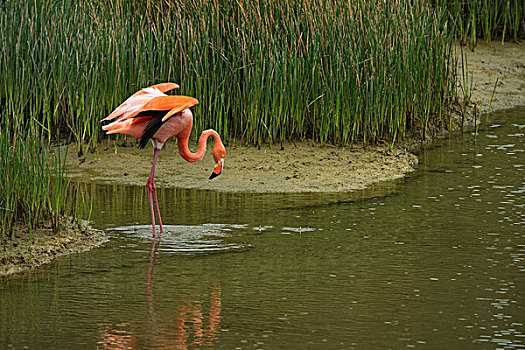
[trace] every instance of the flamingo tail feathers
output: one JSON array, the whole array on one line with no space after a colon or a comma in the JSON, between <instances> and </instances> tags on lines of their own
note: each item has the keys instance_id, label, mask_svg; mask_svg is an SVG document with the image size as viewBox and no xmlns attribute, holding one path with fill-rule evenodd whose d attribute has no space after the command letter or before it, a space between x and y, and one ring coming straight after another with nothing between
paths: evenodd
<instances>
[{"instance_id":1,"label":"flamingo tail feathers","mask_svg":"<svg viewBox=\"0 0 525 350\"><path fill-rule=\"evenodd\" d=\"M139 142L139 148L144 149L149 141L157 132L164 123L162 120L164 116L170 111L168 109L163 111L147 111L139 113L137 117L142 114L154 117L148 122L148 123Z\"/></svg>"},{"instance_id":2,"label":"flamingo tail feathers","mask_svg":"<svg viewBox=\"0 0 525 350\"><path fill-rule=\"evenodd\" d=\"M113 122L115 123L111 123L102 127L103 130L107 131L106 135L107 134L121 133L122 132L128 130L129 126L130 123L125 123Z\"/></svg>"}]
</instances>

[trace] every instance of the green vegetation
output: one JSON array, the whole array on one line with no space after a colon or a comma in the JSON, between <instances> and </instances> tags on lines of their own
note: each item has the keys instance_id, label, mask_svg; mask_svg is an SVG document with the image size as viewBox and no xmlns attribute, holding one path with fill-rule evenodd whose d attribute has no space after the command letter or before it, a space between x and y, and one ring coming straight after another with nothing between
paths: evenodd
<instances>
[{"instance_id":1,"label":"green vegetation","mask_svg":"<svg viewBox=\"0 0 525 350\"><path fill-rule=\"evenodd\" d=\"M3 236L12 232L15 221L26 222L32 230L38 222L49 220L57 230L58 216L78 211L80 201L68 198L69 186L63 179L63 157L48 154L47 146L61 135L75 141L79 154L95 150L102 135L100 120L131 94L142 87L170 80L181 85L180 93L198 98L201 104L195 108L197 136L204 128L215 128L228 143L236 139L248 144L277 143L289 139L313 139L319 142L343 145L357 141L374 142L385 140L392 144L407 137L424 136L431 127L447 127L452 105L458 102L457 74L452 53L453 35L474 43L479 34L489 41L496 36L518 38L523 31L524 5L518 0L504 1L412 0L377 1L361 0L347 2L336 0L253 1L205 0L151 1L127 0L104 1L65 0L3 1L0 8L0 149L2 165L0 171L0 212Z\"/></svg>"},{"instance_id":2,"label":"green vegetation","mask_svg":"<svg viewBox=\"0 0 525 350\"><path fill-rule=\"evenodd\" d=\"M447 9L456 37L463 43L475 47L478 37L483 38L486 42L500 38L502 42L508 38L516 41L523 36L525 30L524 26L525 16L525 3L521 0L472 0L468 1L462 0L432 0L431 2L439 7Z\"/></svg>"},{"instance_id":3,"label":"green vegetation","mask_svg":"<svg viewBox=\"0 0 525 350\"><path fill-rule=\"evenodd\" d=\"M455 100L455 77L451 56L452 38L444 15L422 0L385 2L363 0L352 2L333 0L262 1L190 0L155 8L142 1L94 1L53 0L29 2L7 2L0 13L0 62L0 97L5 111L32 133L51 139L59 132L72 135L81 153L88 149L94 150L101 135L99 121L134 91L154 83L172 81L182 85L181 93L197 97L201 103L196 109L196 129L214 128L228 141L235 137L250 144L306 138L343 145L359 140L367 142L385 139L392 142L414 134L424 134L427 126L445 121L447 106Z\"/></svg>"},{"instance_id":4,"label":"green vegetation","mask_svg":"<svg viewBox=\"0 0 525 350\"><path fill-rule=\"evenodd\" d=\"M30 236L35 228L44 223L50 226L56 233L59 229L61 216L79 217L83 208L83 203L77 192L73 191L63 177L64 162L65 158L59 154L55 155L50 154L46 145L43 141L33 137L26 132L11 128L6 124L10 121L3 115L0 119L0 178L0 238L12 235L15 227L15 223L25 224L29 229Z\"/></svg>"}]
</instances>

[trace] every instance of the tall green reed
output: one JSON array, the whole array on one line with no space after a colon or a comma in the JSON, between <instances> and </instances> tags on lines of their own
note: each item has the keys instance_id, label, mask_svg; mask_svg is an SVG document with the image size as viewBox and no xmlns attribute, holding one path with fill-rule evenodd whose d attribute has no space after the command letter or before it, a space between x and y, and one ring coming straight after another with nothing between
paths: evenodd
<instances>
[{"instance_id":1,"label":"tall green reed","mask_svg":"<svg viewBox=\"0 0 525 350\"><path fill-rule=\"evenodd\" d=\"M12 235L16 223L26 225L31 236L33 230L44 223L48 223L56 233L60 228L61 218L65 216L82 218L84 203L80 194L72 190L64 175L65 161L65 154L51 154L48 149L47 142L31 135L26 131L7 124L14 118L9 118L4 114L0 118L0 238Z\"/></svg>"},{"instance_id":2,"label":"tall green reed","mask_svg":"<svg viewBox=\"0 0 525 350\"><path fill-rule=\"evenodd\" d=\"M468 1L460 0L432 0L431 2L437 6L446 9L452 23L455 35L462 43L467 44L473 47L476 45L478 38L483 38L486 42L500 38L502 42L509 38L517 42L525 33L525 3L521 0L472 0Z\"/></svg>"},{"instance_id":3,"label":"tall green reed","mask_svg":"<svg viewBox=\"0 0 525 350\"><path fill-rule=\"evenodd\" d=\"M451 51L452 38L445 14L421 0L367 1L343 2L336 0L255 1L199 0L156 1L121 0L112 2L73 0L36 0L32 2L8 2L0 11L0 96L3 109L17 117L14 123L48 139L69 133L77 143L79 153L96 149L101 134L99 121L134 91L154 83L172 81L181 84L181 93L197 97L201 104L195 108L197 129L216 128L228 141L238 137L243 142L257 145L304 138L343 145L360 140L367 142L387 139L393 142L415 134L423 136L429 125L446 124L447 108L456 97Z\"/></svg>"}]
</instances>

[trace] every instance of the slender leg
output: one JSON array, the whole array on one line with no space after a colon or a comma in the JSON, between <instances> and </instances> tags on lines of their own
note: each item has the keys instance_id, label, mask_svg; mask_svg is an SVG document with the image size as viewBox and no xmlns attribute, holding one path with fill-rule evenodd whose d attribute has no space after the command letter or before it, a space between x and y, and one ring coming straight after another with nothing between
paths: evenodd
<instances>
[{"instance_id":1,"label":"slender leg","mask_svg":"<svg viewBox=\"0 0 525 350\"><path fill-rule=\"evenodd\" d=\"M157 234L156 235L155 219L152 197L154 197L157 211L158 213L161 231L161 233L163 232L159 209L156 194L156 189L154 183L154 179L155 167L158 156L160 149L158 148L154 148L154 156L153 163L148 180L147 179L146 187L147 187L151 213L152 219L153 237L156 238Z\"/></svg>"},{"instance_id":2,"label":"slender leg","mask_svg":"<svg viewBox=\"0 0 525 350\"><path fill-rule=\"evenodd\" d=\"M163 227L160 212L157 198L156 193L156 188L154 185L153 192L153 197L155 202L156 208L158 214L158 218L160 227L160 233L163 233Z\"/></svg>"},{"instance_id":3,"label":"slender leg","mask_svg":"<svg viewBox=\"0 0 525 350\"><path fill-rule=\"evenodd\" d=\"M152 196L152 191L148 186L148 192L150 207L152 219L152 224L153 238L155 238L157 237L155 223L154 211L153 207Z\"/></svg>"}]
</instances>

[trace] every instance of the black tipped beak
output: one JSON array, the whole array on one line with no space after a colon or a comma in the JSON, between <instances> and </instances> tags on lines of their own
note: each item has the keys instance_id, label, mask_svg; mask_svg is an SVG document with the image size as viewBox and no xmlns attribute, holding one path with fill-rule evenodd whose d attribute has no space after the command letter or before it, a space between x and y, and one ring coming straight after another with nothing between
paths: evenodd
<instances>
[{"instance_id":1,"label":"black tipped beak","mask_svg":"<svg viewBox=\"0 0 525 350\"><path fill-rule=\"evenodd\" d=\"M221 159L216 165L212 173L209 178L210 180L213 179L222 173L223 167L224 159Z\"/></svg>"},{"instance_id":2,"label":"black tipped beak","mask_svg":"<svg viewBox=\"0 0 525 350\"><path fill-rule=\"evenodd\" d=\"M215 178L216 177L220 175L220 173L218 173L212 172L212 173L209 178L210 180Z\"/></svg>"}]
</instances>

